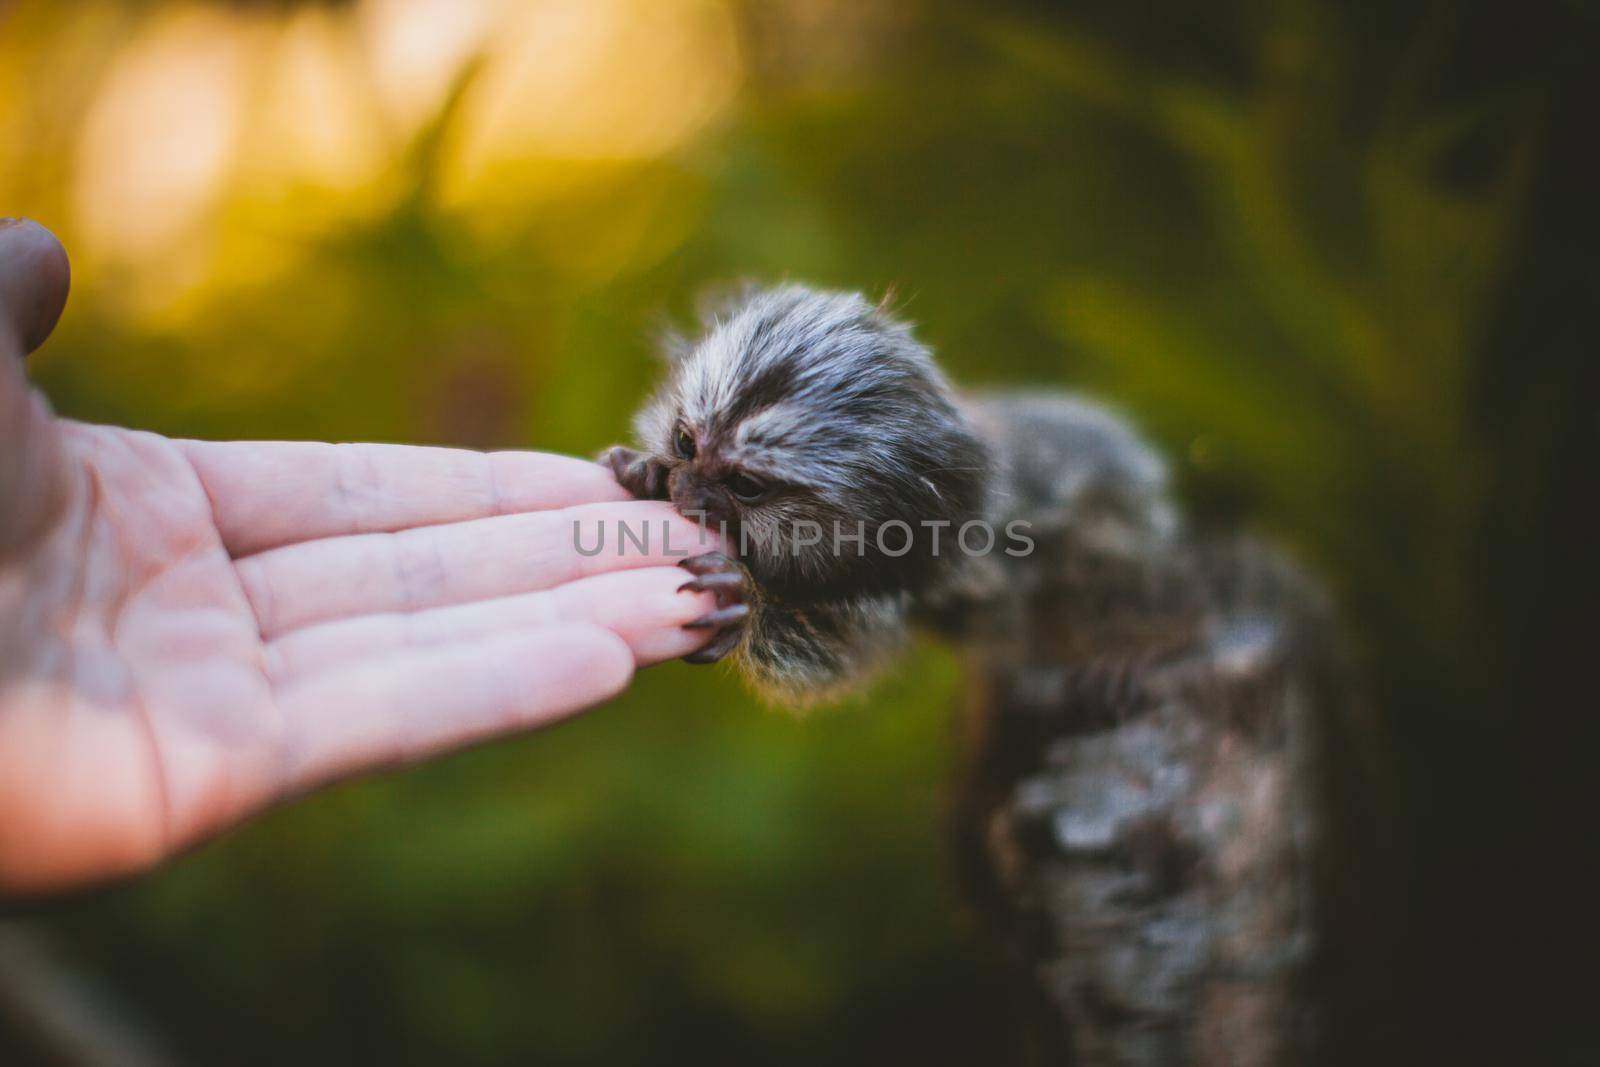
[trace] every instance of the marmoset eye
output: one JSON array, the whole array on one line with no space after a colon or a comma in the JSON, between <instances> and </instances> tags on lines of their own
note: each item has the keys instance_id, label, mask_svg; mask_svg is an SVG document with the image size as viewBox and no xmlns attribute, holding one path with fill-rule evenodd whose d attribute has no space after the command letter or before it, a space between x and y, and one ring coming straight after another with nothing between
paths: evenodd
<instances>
[{"instance_id":1,"label":"marmoset eye","mask_svg":"<svg viewBox=\"0 0 1600 1067\"><path fill-rule=\"evenodd\" d=\"M679 426L677 430L674 445L677 453L682 459L691 460L696 456L696 448L694 439L685 427Z\"/></svg>"},{"instance_id":2,"label":"marmoset eye","mask_svg":"<svg viewBox=\"0 0 1600 1067\"><path fill-rule=\"evenodd\" d=\"M749 503L758 499L766 494L767 488L763 483L742 473L736 472L728 476L724 482L728 489L740 500Z\"/></svg>"}]
</instances>

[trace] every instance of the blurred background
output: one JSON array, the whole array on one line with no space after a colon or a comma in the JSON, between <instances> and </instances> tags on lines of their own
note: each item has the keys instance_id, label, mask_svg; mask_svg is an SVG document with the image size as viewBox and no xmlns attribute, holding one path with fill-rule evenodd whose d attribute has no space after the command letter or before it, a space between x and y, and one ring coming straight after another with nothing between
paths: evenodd
<instances>
[{"instance_id":1,"label":"blurred background","mask_svg":"<svg viewBox=\"0 0 1600 1067\"><path fill-rule=\"evenodd\" d=\"M1386 1044L1399 1062L1595 1062L1585 986L1562 978L1591 898L1576 878L1589 771L1577 725L1597 709L1583 664L1595 627L1578 559L1592 551L1596 400L1593 120L1600 11L1591 0L1506 5L1310 0L1162 4L803 0L355 0L343 2L0 2L0 213L36 217L63 238L74 260L74 298L33 372L63 414L179 435L389 441L590 452L619 439L657 372L651 338L709 283L746 276L895 292L960 381L1073 386L1109 398L1166 447L1194 510L1271 531L1319 570L1342 604L1375 692L1366 754L1386 822ZM1011 1049L1004 998L962 926L941 860L940 810L954 758L958 663L930 645L855 704L800 719L759 707L724 674L674 665L648 672L617 705L558 730L317 796L204 847L149 879L10 917L7 943L48 955L65 986L100 999L84 1026L134 1026L154 1063L1003 1064ZM11 1011L0 1002L0 1063L87 1062L31 1025L13 984Z\"/></svg>"}]
</instances>

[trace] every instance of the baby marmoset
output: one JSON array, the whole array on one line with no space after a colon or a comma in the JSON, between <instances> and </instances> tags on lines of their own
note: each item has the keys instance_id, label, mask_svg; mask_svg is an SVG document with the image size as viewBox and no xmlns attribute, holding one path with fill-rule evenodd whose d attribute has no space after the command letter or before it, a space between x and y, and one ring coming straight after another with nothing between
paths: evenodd
<instances>
[{"instance_id":1,"label":"baby marmoset","mask_svg":"<svg viewBox=\"0 0 1600 1067\"><path fill-rule=\"evenodd\" d=\"M786 702L826 697L860 681L900 646L911 623L968 636L1003 624L1003 602L1037 569L1026 562L1043 537L1047 556L1064 536L1111 556L1135 554L1174 533L1161 462L1123 424L1100 409L1068 396L959 396L908 327L860 296L792 285L747 293L712 316L698 343L675 343L668 380L636 420L642 451L616 447L604 456L623 485L638 497L671 500L680 511L726 530L742 559L711 555L684 562L698 576L685 587L717 592L721 608L693 625L718 631L694 662L712 662L731 652L759 689Z\"/></svg>"},{"instance_id":2,"label":"baby marmoset","mask_svg":"<svg viewBox=\"0 0 1600 1067\"><path fill-rule=\"evenodd\" d=\"M1062 1032L1078 1063L1194 1062L1211 1035L1226 1034L1233 1062L1289 1062L1305 1047L1313 1015L1301 979L1316 943L1311 870L1318 800L1311 791L1316 719L1342 698L1318 595L1278 554L1245 537L1200 538L1185 529L1167 495L1164 463L1124 423L1101 407L1063 393L957 394L908 327L860 296L791 285L747 292L709 317L699 341L674 344L668 380L636 419L642 449L613 448L603 457L624 487L726 530L740 558L712 554L685 560L690 589L715 592L718 608L690 625L716 632L695 663L732 655L759 689L787 704L828 697L871 675L918 625L956 639L969 653L967 770L953 827L971 898Z\"/></svg>"}]
</instances>

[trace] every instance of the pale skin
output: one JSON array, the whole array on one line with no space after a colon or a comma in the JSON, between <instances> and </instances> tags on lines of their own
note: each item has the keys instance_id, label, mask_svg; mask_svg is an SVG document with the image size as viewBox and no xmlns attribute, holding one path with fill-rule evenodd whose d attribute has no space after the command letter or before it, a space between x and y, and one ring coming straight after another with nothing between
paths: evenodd
<instances>
[{"instance_id":1,"label":"pale skin","mask_svg":"<svg viewBox=\"0 0 1600 1067\"><path fill-rule=\"evenodd\" d=\"M56 418L25 378L22 357L48 336L66 298L68 262L55 238L31 222L0 221L0 898L50 893L134 874L278 802L331 782L419 760L493 737L540 727L607 701L628 685L636 668L697 652L709 633L684 626L718 607L712 593L681 589L687 577L656 538L648 552L580 554L573 539L573 521L670 524L672 553L716 548L664 503L634 501L599 464L554 455L379 445L187 441Z\"/></svg>"}]
</instances>

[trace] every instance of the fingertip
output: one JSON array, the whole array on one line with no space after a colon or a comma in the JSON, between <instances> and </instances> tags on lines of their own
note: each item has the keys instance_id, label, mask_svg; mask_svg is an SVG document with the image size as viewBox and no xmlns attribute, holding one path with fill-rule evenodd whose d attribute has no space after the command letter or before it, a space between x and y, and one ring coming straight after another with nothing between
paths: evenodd
<instances>
[{"instance_id":1,"label":"fingertip","mask_svg":"<svg viewBox=\"0 0 1600 1067\"><path fill-rule=\"evenodd\" d=\"M636 668L676 659L693 652L706 643L706 634L685 630L683 625L717 608L716 598L710 593L682 590L687 576L677 567L653 566L592 576L553 590L562 616L605 628L621 638L630 649Z\"/></svg>"},{"instance_id":2,"label":"fingertip","mask_svg":"<svg viewBox=\"0 0 1600 1067\"><path fill-rule=\"evenodd\" d=\"M536 511L598 503L616 503L632 500L631 495L616 482L610 470L599 463L572 457L538 452L502 451L487 454L504 511Z\"/></svg>"},{"instance_id":3,"label":"fingertip","mask_svg":"<svg viewBox=\"0 0 1600 1067\"><path fill-rule=\"evenodd\" d=\"M532 695L534 706L557 715L573 712L610 700L626 690L635 672L635 656L628 643L610 629L590 623L567 625L556 631L540 630L529 636L526 643L530 660L555 665L557 677L552 678L542 669L538 671L540 690Z\"/></svg>"},{"instance_id":4,"label":"fingertip","mask_svg":"<svg viewBox=\"0 0 1600 1067\"><path fill-rule=\"evenodd\" d=\"M572 507L566 513L572 524L573 547L581 558L581 572L587 576L645 566L671 566L685 558L717 551L732 555L728 532L715 525L702 525L679 513L669 502L650 500L633 500Z\"/></svg>"}]
</instances>

